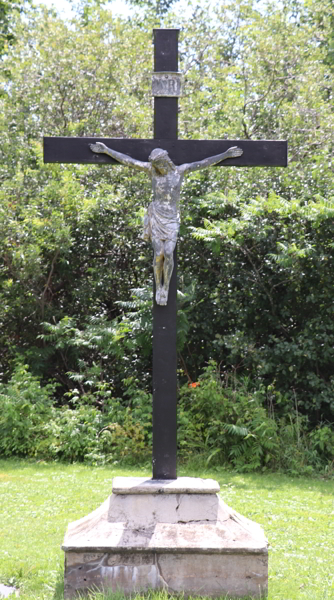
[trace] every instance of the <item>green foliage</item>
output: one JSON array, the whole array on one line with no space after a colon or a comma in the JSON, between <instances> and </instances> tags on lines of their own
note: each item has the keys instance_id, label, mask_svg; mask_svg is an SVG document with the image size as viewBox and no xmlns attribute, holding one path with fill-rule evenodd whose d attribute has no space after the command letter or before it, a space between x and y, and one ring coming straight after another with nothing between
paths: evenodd
<instances>
[{"instance_id":1,"label":"green foliage","mask_svg":"<svg viewBox=\"0 0 334 600\"><path fill-rule=\"evenodd\" d=\"M132 290L132 300L116 303L125 310L125 314L119 326L119 331L122 332L123 337L145 356L152 356L152 329L153 325L152 312L152 307L153 303L151 285L144 288ZM181 353L186 342L191 325L188 318L189 305L193 300L195 296L193 286L190 286L182 292L178 290L177 295L177 351Z\"/></svg>"},{"instance_id":2,"label":"green foliage","mask_svg":"<svg viewBox=\"0 0 334 600\"><path fill-rule=\"evenodd\" d=\"M112 460L113 464L117 464L120 460L124 464L137 464L149 458L150 452L147 442L147 437L146 432L143 426L140 422L134 420L131 410L127 408L122 419L122 425L116 422L110 424L105 427L100 435L99 448L103 454L104 462L109 462ZM101 454L85 454L89 460L93 459L94 461L101 462Z\"/></svg>"},{"instance_id":3,"label":"green foliage","mask_svg":"<svg viewBox=\"0 0 334 600\"><path fill-rule=\"evenodd\" d=\"M118 400L112 399L103 414L93 406L80 405L73 409L63 407L59 409L54 408L51 420L45 429L49 444L47 449L42 455L46 458L53 458L68 461L83 461L95 464L104 464L109 463L116 464L120 461L124 464L135 464L147 460L150 452L148 442L149 437L145 425L139 422L130 407L122 408Z\"/></svg>"},{"instance_id":4,"label":"green foliage","mask_svg":"<svg viewBox=\"0 0 334 600\"><path fill-rule=\"evenodd\" d=\"M331 473L334 465L334 430L328 423L310 430L307 418L299 414L297 404L293 417L287 410L286 417L276 418L272 409L273 398L284 400L274 389L255 389L247 378L222 377L218 367L212 360L193 388L187 384L181 387L178 409L178 439L180 458L184 461L195 461L209 465L231 465L238 471L277 469L294 474ZM55 388L54 384L41 385L37 377L30 373L27 366L19 362L9 383L0 385L0 400L2 409L0 419L0 454L4 456L18 455L73 462L82 461L98 464L131 464L146 463L150 459L152 440L152 397L141 388L141 383L132 376L123 381L126 399L115 398L107 384L90 382L90 390L82 393L74 387L68 395L70 406L57 406L52 403Z\"/></svg>"},{"instance_id":5,"label":"green foliage","mask_svg":"<svg viewBox=\"0 0 334 600\"><path fill-rule=\"evenodd\" d=\"M271 385L275 380L275 386L286 398L274 401L275 409L280 414L294 406L296 397L299 410L315 421L321 415L329 420L334 413L332 367L334 331L332 317L332 298L334 282L328 266L333 259L332 237L333 233L333 204L319 196L301 206L298 201L288 202L271 192L267 199L259 197L250 201L220 195L223 219L206 221L204 227L193 229L193 236L209 245L219 244L219 254L225 260L221 268L222 278L228 282L227 289L220 285L220 302L231 321L239 326L217 332L215 345L218 351L227 348L226 362L241 371L252 373L266 385Z\"/></svg>"},{"instance_id":6,"label":"green foliage","mask_svg":"<svg viewBox=\"0 0 334 600\"><path fill-rule=\"evenodd\" d=\"M119 301L117 304L124 310L125 314L120 325L120 329L127 339L132 341L133 348L138 347L144 355L151 356L152 352L152 328L153 324L152 311L153 303L151 286L147 285L146 287L131 290L132 295L130 301Z\"/></svg>"},{"instance_id":7,"label":"green foliage","mask_svg":"<svg viewBox=\"0 0 334 600\"><path fill-rule=\"evenodd\" d=\"M128 137L152 138L152 110L148 78L152 68L151 29L158 23L154 8L168 9L160 18L166 27L180 26L180 68L184 73L184 95L180 103L180 138L288 139L290 160L288 169L218 169L189 175L183 188L181 202L182 219L179 248L179 293L178 348L181 395L180 413L190 440L180 432L184 455L203 451L208 461L230 461L242 470L247 452L254 469L269 466L295 470L331 456L331 435L320 430L333 425L333 348L333 177L331 160L333 121L332 0L320 4L312 1L257 4L248 0L195 5L185 14L178 13L178 3L147 3L127 20L115 18L102 0L81 0L71 23L59 18L53 10L25 5L24 19L5 2L5 16L16 39L2 57L0 112L1 147L0 184L0 366L4 382L10 383L17 354L44 386L55 379L59 385L53 394L57 426L54 431L54 455L61 457L60 437L64 435L64 459L87 460L79 439L61 432L79 430L87 440L88 454L109 456L111 428L98 435L94 414L102 415L101 428L116 424L124 428L125 411L129 408L136 432L124 446L144 456L140 439L149 444L148 413L138 414L125 381L133 376L139 396L151 388L151 249L140 240L141 217L151 195L150 184L144 175L114 167L42 164L41 135ZM197 381L211 358L234 380L220 384L204 379L199 388L185 389L185 382ZM299 442L300 456L295 465L275 445L284 434L293 448ZM206 418L206 387L212 392L217 415ZM120 417L105 416L112 397L120 404ZM202 425L191 416L191 398L198 407ZM122 458L129 451L112 449L111 455ZM78 422L72 413L78 407Z\"/></svg>"},{"instance_id":8,"label":"green foliage","mask_svg":"<svg viewBox=\"0 0 334 600\"><path fill-rule=\"evenodd\" d=\"M97 433L101 426L102 422L101 413L92 407L83 405L77 407L76 410L66 408L54 409L52 418L46 428L49 444L45 457L50 458L58 458L70 461L82 461L88 455L97 449Z\"/></svg>"},{"instance_id":9,"label":"green foliage","mask_svg":"<svg viewBox=\"0 0 334 600\"><path fill-rule=\"evenodd\" d=\"M15 43L16 39L15 32L15 13L23 11L24 5L24 0L0 0L0 56L5 53L8 48Z\"/></svg>"},{"instance_id":10,"label":"green foliage","mask_svg":"<svg viewBox=\"0 0 334 600\"><path fill-rule=\"evenodd\" d=\"M333 428L328 425L320 425L310 433L310 437L312 445L317 452L323 457L330 458L334 463L334 433Z\"/></svg>"},{"instance_id":11,"label":"green foliage","mask_svg":"<svg viewBox=\"0 0 334 600\"><path fill-rule=\"evenodd\" d=\"M23 456L36 456L71 461L86 461L95 463L116 462L120 460L124 462L136 462L146 460L149 455L152 432L152 412L150 395L137 389L134 382L130 379L126 382L128 406L122 405L120 401L112 397L110 391L97 386L97 391L92 394L85 394L80 397L76 389L71 392L71 402L74 408L52 406L52 396L55 391L55 384L41 385L37 377L31 374L27 366L18 363L13 375L8 384L1 384L0 391L1 414L0 419L0 453L4 456L16 455Z\"/></svg>"},{"instance_id":12,"label":"green foliage","mask_svg":"<svg viewBox=\"0 0 334 600\"><path fill-rule=\"evenodd\" d=\"M169 10L176 1L177 0L125 0L130 4L135 7L141 7L153 13L157 19L164 17Z\"/></svg>"},{"instance_id":13,"label":"green foliage","mask_svg":"<svg viewBox=\"0 0 334 600\"><path fill-rule=\"evenodd\" d=\"M30 373L27 366L18 362L8 385L0 384L0 402L1 406L0 417L0 454L7 456L15 455L24 456L33 456L43 453L43 449L47 443L47 436L45 430L46 423L52 418L52 408L51 399L55 389L54 385L50 383L43 387L40 384L39 380Z\"/></svg>"},{"instance_id":14,"label":"green foliage","mask_svg":"<svg viewBox=\"0 0 334 600\"><path fill-rule=\"evenodd\" d=\"M334 68L334 5L333 0L326 0L321 6L314 0L306 0L306 5L308 9L308 17L310 21L316 24L319 32L319 43L324 52L324 60L325 64L330 65L332 72ZM328 88L327 91L329 99L332 98L332 89Z\"/></svg>"},{"instance_id":15,"label":"green foliage","mask_svg":"<svg viewBox=\"0 0 334 600\"><path fill-rule=\"evenodd\" d=\"M266 391L262 386L255 390L248 378L239 379L235 377L222 376L217 365L212 360L194 387L187 385L181 387L179 409L179 432L178 436L181 454L184 458L197 461L201 457L205 464L231 464L238 472L257 470L276 469L296 475L318 472L331 472L334 464L333 457L334 445L333 428L328 425L323 425L311 430L307 418L299 413L297 403L294 412L286 410L286 417L276 418L273 409L273 400L288 405L288 401L270 385Z\"/></svg>"},{"instance_id":16,"label":"green foliage","mask_svg":"<svg viewBox=\"0 0 334 600\"><path fill-rule=\"evenodd\" d=\"M211 362L200 377L196 387L182 386L180 395L179 418L180 425L179 442L183 454L189 458L194 453L203 453L207 458L207 465L213 460L219 464L231 464L238 470L252 470L272 464L279 446L278 429L274 420L268 417L266 410L262 405L257 394L247 389L247 382L234 382L236 387L224 386L216 364Z\"/></svg>"},{"instance_id":17,"label":"green foliage","mask_svg":"<svg viewBox=\"0 0 334 600\"><path fill-rule=\"evenodd\" d=\"M152 433L152 412L150 395L135 389L134 383L131 379L126 382L129 403L126 407L117 399L105 394L103 398L103 411L89 404L82 404L83 400L89 403L90 397L84 396L80 400L75 400L77 405L72 409L64 407L60 409L54 409L52 420L47 428L47 432L50 443L47 457L53 457L71 461L76 460L100 464L110 463L116 464L120 461L124 464L136 464L149 458Z\"/></svg>"},{"instance_id":18,"label":"green foliage","mask_svg":"<svg viewBox=\"0 0 334 600\"><path fill-rule=\"evenodd\" d=\"M90 317L84 322L78 324L74 318L64 317L58 324L44 323L44 328L47 332L38 336L45 342L52 345L53 352L47 356L60 364L57 373L59 380L65 382L62 373L65 365L69 370L65 373L68 390L64 395L73 402L84 401L103 407L115 388L122 387L125 398L128 394L124 381L133 374L133 367L139 360L137 353L139 348L145 354L145 336L147 345L146 353L150 357L152 319L151 310L147 311L147 306L151 307L151 301L145 302L142 309L134 313L129 313L126 317L114 319L110 322L106 315ZM141 383L143 387L147 379L144 372ZM135 300L136 308L139 303ZM129 305L133 303L122 303ZM131 362L128 355L132 357Z\"/></svg>"}]
</instances>

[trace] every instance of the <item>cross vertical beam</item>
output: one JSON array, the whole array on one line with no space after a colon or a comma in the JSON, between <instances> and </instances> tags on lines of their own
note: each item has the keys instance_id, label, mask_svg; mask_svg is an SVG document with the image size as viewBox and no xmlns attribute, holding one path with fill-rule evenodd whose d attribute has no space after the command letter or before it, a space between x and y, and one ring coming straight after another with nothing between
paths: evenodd
<instances>
[{"instance_id":1,"label":"cross vertical beam","mask_svg":"<svg viewBox=\"0 0 334 600\"><path fill-rule=\"evenodd\" d=\"M170 284L168 302L167 306L159 306L155 300L155 282L153 288L153 455L152 459L153 479L176 479L177 433L177 352L176 348L177 332L177 253L175 248L174 255L174 267ZM178 72L178 39L179 29L154 29L154 72ZM154 97L154 139L176 140L178 136L178 97Z\"/></svg>"},{"instance_id":2,"label":"cross vertical beam","mask_svg":"<svg viewBox=\"0 0 334 600\"><path fill-rule=\"evenodd\" d=\"M178 38L179 30L175 29L154 29L154 72L178 72ZM163 139L176 140L178 137L178 97L154 97L154 139Z\"/></svg>"}]
</instances>

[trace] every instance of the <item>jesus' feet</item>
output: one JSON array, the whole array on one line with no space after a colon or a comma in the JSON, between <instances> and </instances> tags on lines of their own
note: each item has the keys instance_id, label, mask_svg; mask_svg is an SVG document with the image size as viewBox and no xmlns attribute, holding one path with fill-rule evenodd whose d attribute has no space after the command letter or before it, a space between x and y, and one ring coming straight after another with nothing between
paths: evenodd
<instances>
[{"instance_id":1,"label":"jesus' feet","mask_svg":"<svg viewBox=\"0 0 334 600\"><path fill-rule=\"evenodd\" d=\"M160 305L167 305L168 297L168 290L161 288L160 295Z\"/></svg>"},{"instance_id":2,"label":"jesus' feet","mask_svg":"<svg viewBox=\"0 0 334 600\"><path fill-rule=\"evenodd\" d=\"M161 287L156 290L156 303L163 306L167 305L168 297L168 290L166 290L162 287Z\"/></svg>"}]
</instances>

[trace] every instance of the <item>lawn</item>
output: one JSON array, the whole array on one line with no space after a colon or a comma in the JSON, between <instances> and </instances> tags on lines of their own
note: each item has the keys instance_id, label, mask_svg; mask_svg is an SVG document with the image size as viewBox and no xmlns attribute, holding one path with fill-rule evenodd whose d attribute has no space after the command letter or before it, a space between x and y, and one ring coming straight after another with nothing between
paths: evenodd
<instances>
[{"instance_id":1,"label":"lawn","mask_svg":"<svg viewBox=\"0 0 334 600\"><path fill-rule=\"evenodd\" d=\"M70 465L36 462L1 460L0 467L0 582L20 587L20 600L60 600L63 568L63 554L60 548L67 523L85 515L100 505L111 492L112 478L117 475L150 476L149 470L135 469L129 470L112 467L97 468L81 465ZM222 498L239 512L261 524L270 542L269 577L269 600L334 600L334 481L304 478L293 478L281 475L237 474L221 469L195 473L185 469L180 469L180 475L211 477L220 481Z\"/></svg>"}]
</instances>

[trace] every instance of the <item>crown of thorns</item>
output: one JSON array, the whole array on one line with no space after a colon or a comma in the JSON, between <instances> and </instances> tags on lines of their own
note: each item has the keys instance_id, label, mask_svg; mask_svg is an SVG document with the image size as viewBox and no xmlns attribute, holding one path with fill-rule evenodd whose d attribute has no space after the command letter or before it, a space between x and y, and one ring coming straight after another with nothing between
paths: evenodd
<instances>
[{"instance_id":1,"label":"crown of thorns","mask_svg":"<svg viewBox=\"0 0 334 600\"><path fill-rule=\"evenodd\" d=\"M158 148L155 148L151 153L149 157L149 161L154 161L160 158L165 158L167 155L168 157L168 152L162 149Z\"/></svg>"}]
</instances>

